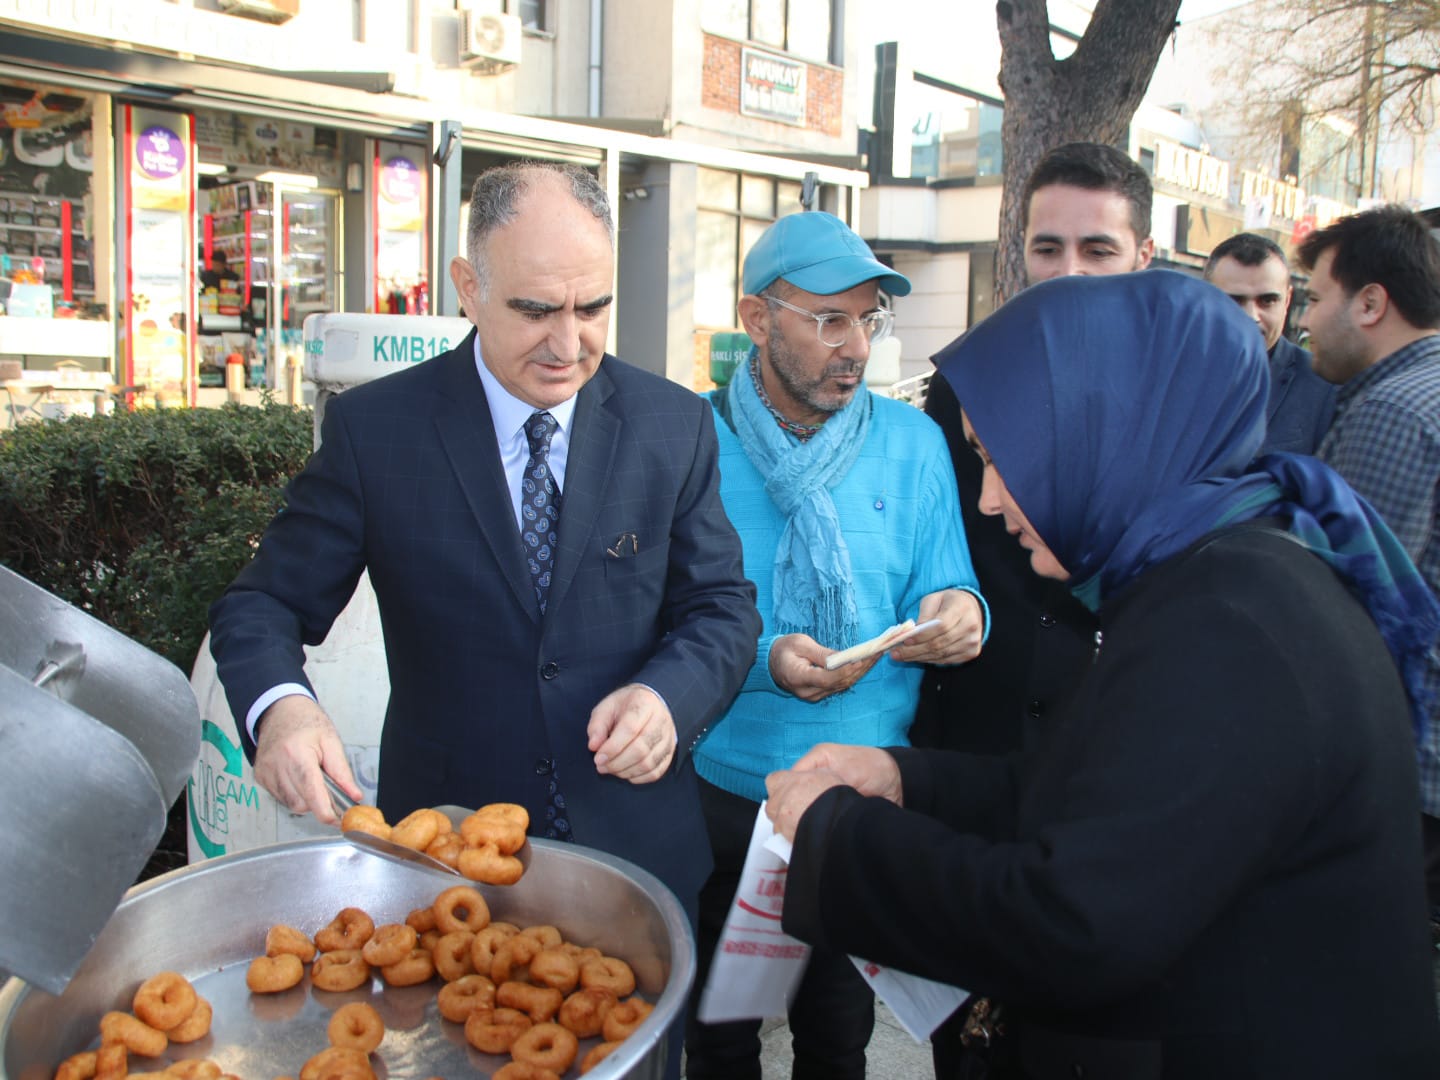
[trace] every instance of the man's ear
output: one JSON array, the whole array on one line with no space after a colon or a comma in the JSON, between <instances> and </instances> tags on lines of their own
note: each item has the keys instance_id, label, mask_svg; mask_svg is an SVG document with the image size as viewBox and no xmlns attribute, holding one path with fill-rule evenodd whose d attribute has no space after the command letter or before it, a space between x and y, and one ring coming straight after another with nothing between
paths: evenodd
<instances>
[{"instance_id":1,"label":"man's ear","mask_svg":"<svg viewBox=\"0 0 1440 1080\"><path fill-rule=\"evenodd\" d=\"M1388 293L1383 286L1377 283L1370 283L1359 289L1352 300L1357 324L1366 327L1372 327L1382 321L1390 307Z\"/></svg>"},{"instance_id":2,"label":"man's ear","mask_svg":"<svg viewBox=\"0 0 1440 1080\"><path fill-rule=\"evenodd\" d=\"M768 338L769 322L773 315L773 307L762 297L751 293L741 297L737 307L738 314L742 324L752 342L763 342Z\"/></svg>"},{"instance_id":3,"label":"man's ear","mask_svg":"<svg viewBox=\"0 0 1440 1080\"><path fill-rule=\"evenodd\" d=\"M480 310L479 279L473 267L465 257L457 256L450 261L449 270L451 279L455 287L463 310L473 323L475 320L475 313Z\"/></svg>"},{"instance_id":4,"label":"man's ear","mask_svg":"<svg viewBox=\"0 0 1440 1080\"><path fill-rule=\"evenodd\" d=\"M1149 268L1154 257L1155 243L1153 237L1146 237L1138 246L1135 270L1143 270Z\"/></svg>"}]
</instances>

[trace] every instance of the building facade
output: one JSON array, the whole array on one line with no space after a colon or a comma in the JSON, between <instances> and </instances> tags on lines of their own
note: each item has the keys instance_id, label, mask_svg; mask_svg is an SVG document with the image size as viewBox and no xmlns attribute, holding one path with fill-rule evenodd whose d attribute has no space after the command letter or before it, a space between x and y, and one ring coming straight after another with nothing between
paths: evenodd
<instances>
[{"instance_id":1,"label":"building facade","mask_svg":"<svg viewBox=\"0 0 1440 1080\"><path fill-rule=\"evenodd\" d=\"M856 151L858 93L844 0L591 0L587 3L403 0L0 0L0 275L9 289L0 330L0 381L13 396L40 389L117 391L143 403L185 404L238 353L252 382L285 388L298 368L305 315L320 311L458 314L446 267L462 249L468 184L491 163L522 158L570 161L596 170L612 196L618 223L618 270L611 346L633 362L693 386L707 383L710 334L734 328L740 259L758 231L803 200L853 219L867 178Z\"/></svg>"}]
</instances>

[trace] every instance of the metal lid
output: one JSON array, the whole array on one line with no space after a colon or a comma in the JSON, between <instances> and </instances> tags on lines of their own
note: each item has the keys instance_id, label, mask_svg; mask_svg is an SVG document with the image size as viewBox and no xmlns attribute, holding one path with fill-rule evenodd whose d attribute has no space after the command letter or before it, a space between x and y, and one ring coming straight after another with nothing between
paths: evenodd
<instances>
[{"instance_id":1,"label":"metal lid","mask_svg":"<svg viewBox=\"0 0 1440 1080\"><path fill-rule=\"evenodd\" d=\"M186 677L170 662L0 565L0 814L10 824L0 832L0 916L12 930L0 939L0 966L54 994L62 991L163 835L168 808L183 791L198 755L201 727L198 707Z\"/></svg>"}]
</instances>

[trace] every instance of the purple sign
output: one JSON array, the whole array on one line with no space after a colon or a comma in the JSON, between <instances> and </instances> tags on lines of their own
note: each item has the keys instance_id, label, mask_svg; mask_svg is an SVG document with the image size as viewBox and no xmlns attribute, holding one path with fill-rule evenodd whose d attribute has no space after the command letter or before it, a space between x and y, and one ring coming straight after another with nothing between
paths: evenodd
<instances>
[{"instance_id":1,"label":"purple sign","mask_svg":"<svg viewBox=\"0 0 1440 1080\"><path fill-rule=\"evenodd\" d=\"M169 179L180 173L185 164L185 148L179 137L171 130L162 126L151 126L141 133L136 144L136 165L145 176L157 180Z\"/></svg>"},{"instance_id":2,"label":"purple sign","mask_svg":"<svg viewBox=\"0 0 1440 1080\"><path fill-rule=\"evenodd\" d=\"M409 159L402 156L394 156L386 162L382 171L381 182L381 194L391 203L405 203L415 200L419 193L419 171Z\"/></svg>"}]
</instances>

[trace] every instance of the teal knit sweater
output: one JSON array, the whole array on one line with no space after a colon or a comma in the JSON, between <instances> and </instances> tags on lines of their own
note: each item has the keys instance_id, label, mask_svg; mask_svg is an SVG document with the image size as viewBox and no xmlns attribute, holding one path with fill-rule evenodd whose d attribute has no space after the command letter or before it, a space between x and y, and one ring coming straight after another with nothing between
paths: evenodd
<instances>
[{"instance_id":1,"label":"teal knit sweater","mask_svg":"<svg viewBox=\"0 0 1440 1080\"><path fill-rule=\"evenodd\" d=\"M791 765L817 742L834 742L875 746L907 745L923 672L922 665L896 663L886 656L850 690L810 704L779 688L769 674L769 652L774 640L772 576L774 553L785 522L765 492L763 479L748 459L733 429L717 408L722 502L742 541L746 574L757 587L757 605L764 621L755 661L737 698L699 741L693 753L697 774L721 788L756 801L765 799L765 775ZM917 618L920 600L929 593L957 587L980 595L966 543L950 456L940 429L920 411L907 404L876 396L868 436L854 467L831 491L851 557L859 619L859 640L865 640L906 619ZM856 642L820 642L833 649ZM723 407L723 390L711 397Z\"/></svg>"}]
</instances>

